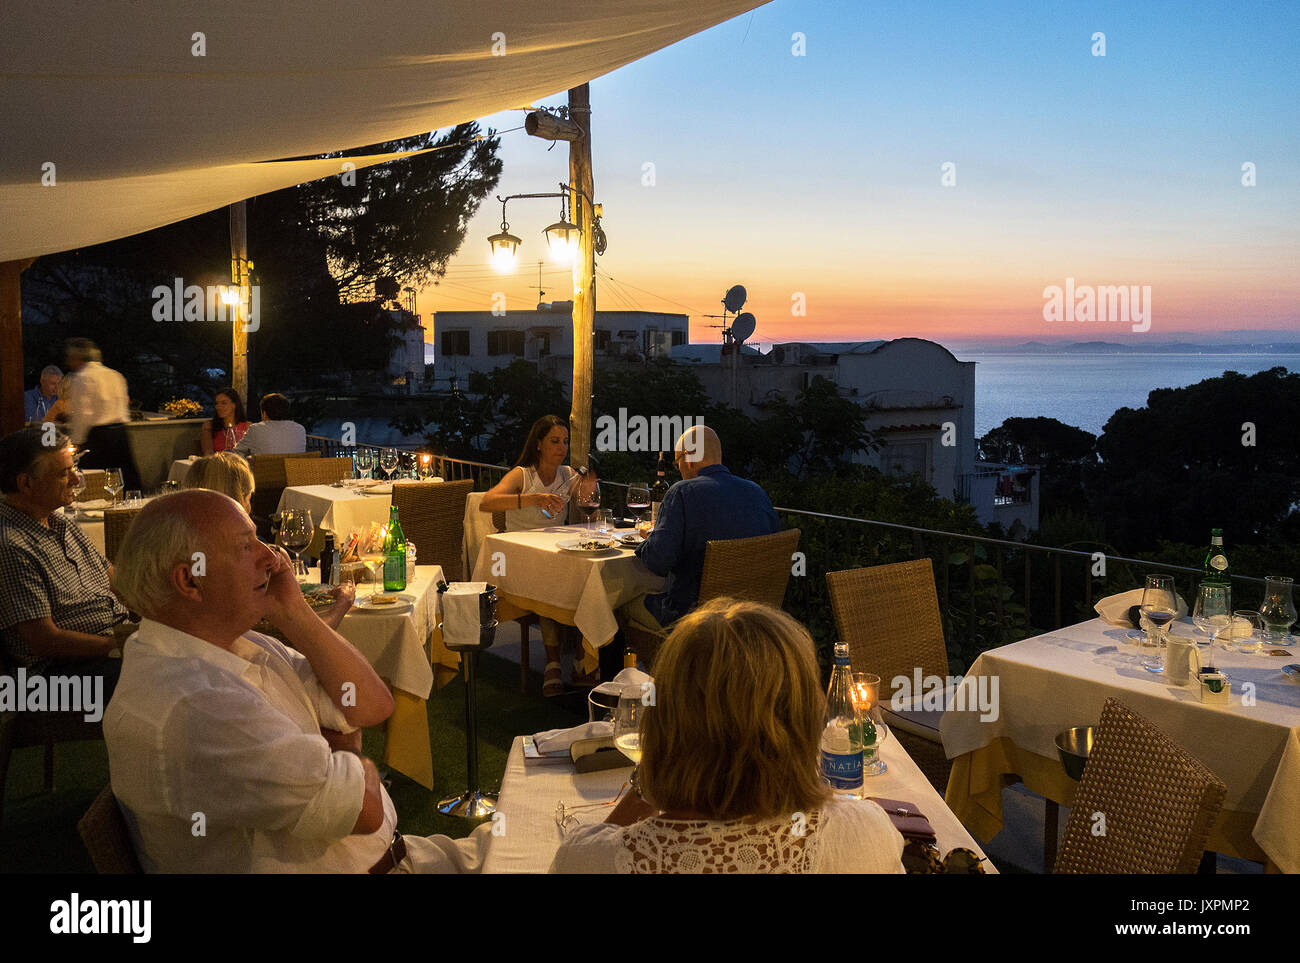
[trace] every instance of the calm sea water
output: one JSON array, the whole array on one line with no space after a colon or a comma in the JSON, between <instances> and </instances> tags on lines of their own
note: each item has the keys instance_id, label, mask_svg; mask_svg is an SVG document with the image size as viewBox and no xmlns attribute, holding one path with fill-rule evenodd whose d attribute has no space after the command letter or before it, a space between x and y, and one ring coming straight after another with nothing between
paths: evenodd
<instances>
[{"instance_id":1,"label":"calm sea water","mask_svg":"<svg viewBox=\"0 0 1300 963\"><path fill-rule=\"evenodd\" d=\"M1051 417L1098 435L1111 415L1120 407L1145 407L1148 393L1155 388L1182 387L1222 375L1228 369L1249 375L1278 366L1300 373L1300 358L1295 355L1235 354L1121 354L1117 355L1043 354L1011 354L955 352L960 361L976 361L975 425L978 438L1010 417Z\"/></svg>"}]
</instances>

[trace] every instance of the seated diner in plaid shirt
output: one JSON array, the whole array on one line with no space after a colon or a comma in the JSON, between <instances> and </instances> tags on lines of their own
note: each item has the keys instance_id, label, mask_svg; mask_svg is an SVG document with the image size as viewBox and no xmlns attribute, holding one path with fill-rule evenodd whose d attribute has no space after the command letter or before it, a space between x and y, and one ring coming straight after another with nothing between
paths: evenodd
<instances>
[{"instance_id":1,"label":"seated diner in plaid shirt","mask_svg":"<svg viewBox=\"0 0 1300 963\"><path fill-rule=\"evenodd\" d=\"M110 589L111 567L77 523L67 518L61 510L72 503L78 483L72 447L67 436L37 426L23 429L0 440L0 601L0 642L7 671L22 667L29 673L104 677L105 694L111 694L120 670L120 659L110 657L119 647L113 628L126 622L128 613Z\"/></svg>"}]
</instances>

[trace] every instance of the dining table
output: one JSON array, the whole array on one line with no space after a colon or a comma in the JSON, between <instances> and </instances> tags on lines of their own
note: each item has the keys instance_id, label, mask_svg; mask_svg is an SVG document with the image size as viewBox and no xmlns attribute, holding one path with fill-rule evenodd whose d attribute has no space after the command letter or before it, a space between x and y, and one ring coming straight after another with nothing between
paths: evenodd
<instances>
[{"instance_id":1,"label":"dining table","mask_svg":"<svg viewBox=\"0 0 1300 963\"><path fill-rule=\"evenodd\" d=\"M290 509L309 509L316 530L328 529L341 539L353 531L367 528L373 524L388 524L392 485L369 479L364 484L350 481L345 484L322 484L286 487L283 491L277 507L277 513ZM444 480L436 477L423 481L398 481L397 484L439 484ZM317 552L323 541L319 536L312 541ZM306 554L317 554L310 547Z\"/></svg>"},{"instance_id":2,"label":"dining table","mask_svg":"<svg viewBox=\"0 0 1300 963\"><path fill-rule=\"evenodd\" d=\"M564 802L567 807L612 801L632 774L630 765L580 775L568 759L525 759L523 737L517 737L512 744L497 804L494 831L487 839L483 867L485 873L546 873L565 835L555 820L557 803ZM931 823L940 855L962 846L984 856L982 849L930 784L903 747L895 739L886 739L878 751L887 768L881 775L865 777L865 795L909 803ZM611 805L578 810L575 814L581 824L601 823L612 809ZM986 857L982 865L988 874L998 871Z\"/></svg>"},{"instance_id":3,"label":"dining table","mask_svg":"<svg viewBox=\"0 0 1300 963\"><path fill-rule=\"evenodd\" d=\"M1152 723L1212 771L1228 787L1222 809L1211 830L1206 850L1265 863L1288 873L1300 872L1300 686L1280 670L1284 664L1300 662L1300 646L1285 647L1281 656L1235 651L1213 644L1187 620L1172 623L1172 635L1201 638L1200 662L1223 670L1232 686L1229 705L1202 703L1197 683L1179 685L1143 666L1143 653L1128 629L1094 619L981 653L965 677L991 693L996 682L995 713L958 705L943 713L939 732L953 765L945 797L950 807L977 836L988 841L1002 828L1002 786L1018 778L1032 791L1056 803L1069 806L1077 784L1067 776L1055 744L1056 736L1068 728L1098 724L1105 699L1115 698Z\"/></svg>"},{"instance_id":4,"label":"dining table","mask_svg":"<svg viewBox=\"0 0 1300 963\"><path fill-rule=\"evenodd\" d=\"M636 556L632 547L620 546L597 552L568 550L560 544L596 537L582 525L553 527L487 535L479 552L471 580L489 582L497 587L499 621L508 621L530 612L579 629L589 666L595 663L597 650L612 641L620 628L614 610L639 596L662 590L663 579L650 571ZM614 541L632 531L616 530L609 537Z\"/></svg>"},{"instance_id":5,"label":"dining table","mask_svg":"<svg viewBox=\"0 0 1300 963\"><path fill-rule=\"evenodd\" d=\"M414 577L408 579L399 608L369 606L367 601L375 586L365 581L356 585L356 603L344 618L337 631L357 648L393 691L395 708L386 725L385 763L426 788L433 789L433 767L426 705L435 680L428 647L432 638L441 638L438 626L439 596L436 585L445 579L439 565L415 565ZM320 569L309 570L318 583Z\"/></svg>"}]
</instances>

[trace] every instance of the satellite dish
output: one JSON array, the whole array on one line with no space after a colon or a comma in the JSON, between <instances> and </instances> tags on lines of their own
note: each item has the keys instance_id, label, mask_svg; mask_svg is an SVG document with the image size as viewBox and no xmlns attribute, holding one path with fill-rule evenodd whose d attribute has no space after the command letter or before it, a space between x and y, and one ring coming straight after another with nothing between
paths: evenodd
<instances>
[{"instance_id":1,"label":"satellite dish","mask_svg":"<svg viewBox=\"0 0 1300 963\"><path fill-rule=\"evenodd\" d=\"M742 343L754 333L756 326L756 320L753 314L746 312L737 316L730 329L733 341L738 344Z\"/></svg>"},{"instance_id":2,"label":"satellite dish","mask_svg":"<svg viewBox=\"0 0 1300 963\"><path fill-rule=\"evenodd\" d=\"M725 294L723 302L726 310L732 312L738 312L745 302L748 294L742 285L734 285Z\"/></svg>"}]
</instances>

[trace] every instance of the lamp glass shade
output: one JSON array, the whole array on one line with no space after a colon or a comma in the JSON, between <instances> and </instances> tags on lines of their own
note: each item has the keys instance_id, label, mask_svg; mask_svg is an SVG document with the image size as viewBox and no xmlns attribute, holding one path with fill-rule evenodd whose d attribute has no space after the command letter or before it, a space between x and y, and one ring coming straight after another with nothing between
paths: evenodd
<instances>
[{"instance_id":1,"label":"lamp glass shade","mask_svg":"<svg viewBox=\"0 0 1300 963\"><path fill-rule=\"evenodd\" d=\"M507 232L503 232L492 236L488 239L491 249L491 261L498 271L508 271L513 269L515 265L515 255L521 239Z\"/></svg>"},{"instance_id":2,"label":"lamp glass shade","mask_svg":"<svg viewBox=\"0 0 1300 963\"><path fill-rule=\"evenodd\" d=\"M548 226L544 232L553 260L564 262L571 261L576 253L579 241L580 231L577 226L565 221L560 221Z\"/></svg>"}]
</instances>

